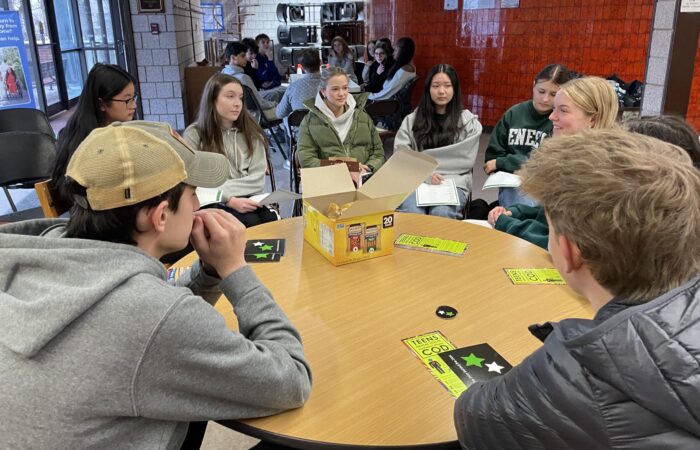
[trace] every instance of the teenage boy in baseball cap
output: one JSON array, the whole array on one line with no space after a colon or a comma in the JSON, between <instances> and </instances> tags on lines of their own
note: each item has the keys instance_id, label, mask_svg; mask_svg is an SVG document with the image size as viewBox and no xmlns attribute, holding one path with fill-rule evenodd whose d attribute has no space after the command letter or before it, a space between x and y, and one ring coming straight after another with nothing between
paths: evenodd
<instances>
[{"instance_id":1,"label":"teenage boy in baseball cap","mask_svg":"<svg viewBox=\"0 0 700 450\"><path fill-rule=\"evenodd\" d=\"M194 186L216 187L227 179L228 163L223 155L194 151L166 124L138 121L97 128L80 145L66 169L76 203L69 219L33 220L0 227L0 399L0 437L8 448L91 447L114 448L179 448L191 421L245 418L268 415L303 405L310 392L310 369L306 363L299 334L244 260L245 228L231 215L215 209L200 211ZM167 284L164 269L157 258L186 246L189 239L201 259L174 286ZM227 330L223 319L211 306L222 293L232 302L237 315L240 333Z\"/></svg>"}]
</instances>

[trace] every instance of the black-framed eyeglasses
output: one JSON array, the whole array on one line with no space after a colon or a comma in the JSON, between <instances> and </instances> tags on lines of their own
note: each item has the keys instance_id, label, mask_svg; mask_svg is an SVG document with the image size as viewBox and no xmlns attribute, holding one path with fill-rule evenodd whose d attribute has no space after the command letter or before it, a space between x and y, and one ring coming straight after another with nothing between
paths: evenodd
<instances>
[{"instance_id":1,"label":"black-framed eyeglasses","mask_svg":"<svg viewBox=\"0 0 700 450\"><path fill-rule=\"evenodd\" d=\"M134 95L134 96L128 99L124 99L124 100L113 98L109 100L111 101L115 101L124 103L128 106L133 105L135 105L138 99L138 95Z\"/></svg>"}]
</instances>

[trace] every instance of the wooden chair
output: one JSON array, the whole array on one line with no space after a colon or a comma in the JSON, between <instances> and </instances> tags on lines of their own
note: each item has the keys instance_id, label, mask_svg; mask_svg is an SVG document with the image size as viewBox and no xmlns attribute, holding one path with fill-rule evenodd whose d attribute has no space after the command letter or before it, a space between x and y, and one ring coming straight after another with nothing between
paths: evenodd
<instances>
[{"instance_id":1,"label":"wooden chair","mask_svg":"<svg viewBox=\"0 0 700 450\"><path fill-rule=\"evenodd\" d=\"M34 187L41 206L45 218L56 218L68 210L54 201L54 196L49 186L50 180L47 180L36 183Z\"/></svg>"},{"instance_id":2,"label":"wooden chair","mask_svg":"<svg viewBox=\"0 0 700 450\"><path fill-rule=\"evenodd\" d=\"M187 107L185 111L186 115L185 119L186 123L192 123L196 118L197 113L205 84L213 75L221 71L223 67L205 66L187 66L184 70L184 79L186 103Z\"/></svg>"}]
</instances>

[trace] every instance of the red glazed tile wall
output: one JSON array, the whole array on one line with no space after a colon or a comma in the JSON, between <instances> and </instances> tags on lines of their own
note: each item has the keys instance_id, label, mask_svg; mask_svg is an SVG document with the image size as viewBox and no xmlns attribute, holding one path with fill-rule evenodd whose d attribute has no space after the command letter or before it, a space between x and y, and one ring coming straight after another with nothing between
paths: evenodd
<instances>
[{"instance_id":1,"label":"red glazed tile wall","mask_svg":"<svg viewBox=\"0 0 700 450\"><path fill-rule=\"evenodd\" d=\"M694 66L694 71L688 107L687 114L687 121L700 133L700 36L697 49Z\"/></svg>"},{"instance_id":2,"label":"red glazed tile wall","mask_svg":"<svg viewBox=\"0 0 700 450\"><path fill-rule=\"evenodd\" d=\"M417 42L414 63L421 78L414 92L413 103L417 104L427 71L436 64L447 63L455 66L460 77L464 106L478 115L483 124L493 126L510 106L530 98L533 78L540 69L550 63L560 62L579 72L589 75L607 76L614 73L627 82L637 79L644 81L653 12L654 0L521 0L519 8L443 11L442 1L408 0L372 0L370 7L370 35L372 39L387 36L395 42L399 37L410 36ZM465 0L458 1L460 9Z\"/></svg>"}]
</instances>

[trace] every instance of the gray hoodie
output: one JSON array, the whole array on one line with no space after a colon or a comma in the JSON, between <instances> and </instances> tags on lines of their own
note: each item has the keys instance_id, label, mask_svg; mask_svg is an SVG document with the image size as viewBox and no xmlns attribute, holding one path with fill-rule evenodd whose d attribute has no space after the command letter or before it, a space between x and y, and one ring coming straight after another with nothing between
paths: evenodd
<instances>
[{"instance_id":1,"label":"gray hoodie","mask_svg":"<svg viewBox=\"0 0 700 450\"><path fill-rule=\"evenodd\" d=\"M0 227L0 448L179 448L189 421L259 417L302 406L310 392L310 370L305 361L300 336L249 267L241 268L223 280L206 275L196 263L177 283L191 288L167 285L163 265L137 247L92 240L64 238L64 219L27 221ZM222 291L231 302L237 315L240 333L227 330L222 317L210 306Z\"/></svg>"}]
</instances>

